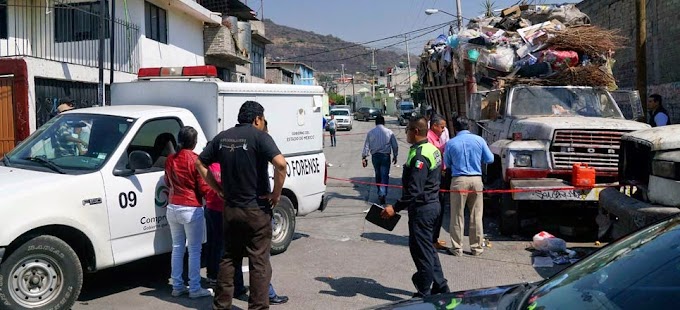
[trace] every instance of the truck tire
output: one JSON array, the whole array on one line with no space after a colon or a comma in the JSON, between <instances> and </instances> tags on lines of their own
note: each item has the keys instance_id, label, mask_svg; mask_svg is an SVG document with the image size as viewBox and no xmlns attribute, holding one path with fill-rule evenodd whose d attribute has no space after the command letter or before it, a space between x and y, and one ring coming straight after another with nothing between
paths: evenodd
<instances>
[{"instance_id":1,"label":"truck tire","mask_svg":"<svg viewBox=\"0 0 680 310\"><path fill-rule=\"evenodd\" d=\"M512 199L512 195L507 193L502 195L500 201L499 226L501 234L507 236L517 235L520 231L520 212L518 202Z\"/></svg>"},{"instance_id":2,"label":"truck tire","mask_svg":"<svg viewBox=\"0 0 680 310\"><path fill-rule=\"evenodd\" d=\"M72 248L64 241L54 236L37 236L18 247L0 266L0 298L0 308L13 310L38 308L43 309L54 309L58 308L69 309L75 302L80 293L83 281L83 271L79 258Z\"/></svg>"},{"instance_id":3,"label":"truck tire","mask_svg":"<svg viewBox=\"0 0 680 310\"><path fill-rule=\"evenodd\" d=\"M276 255L285 252L292 241L295 231L295 211L291 200L287 197L281 196L279 203L273 210L273 216L271 253L272 255Z\"/></svg>"}]
</instances>

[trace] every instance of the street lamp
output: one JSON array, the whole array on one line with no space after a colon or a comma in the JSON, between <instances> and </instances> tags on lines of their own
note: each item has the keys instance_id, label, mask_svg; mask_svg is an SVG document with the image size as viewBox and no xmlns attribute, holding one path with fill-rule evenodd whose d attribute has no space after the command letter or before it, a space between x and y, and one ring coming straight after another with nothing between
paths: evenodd
<instances>
[{"instance_id":1,"label":"street lamp","mask_svg":"<svg viewBox=\"0 0 680 310\"><path fill-rule=\"evenodd\" d=\"M435 13L440 13L440 12L457 18L457 16L447 12L443 10L432 8L428 9L426 9L425 12L428 15L437 14Z\"/></svg>"},{"instance_id":2,"label":"street lamp","mask_svg":"<svg viewBox=\"0 0 680 310\"><path fill-rule=\"evenodd\" d=\"M453 17L456 18L459 30L459 32L462 28L462 18L460 10L460 4L458 4L458 15L455 15L440 9L430 8L431 9L426 9L425 12L428 15L430 15L438 13L443 13Z\"/></svg>"}]
</instances>

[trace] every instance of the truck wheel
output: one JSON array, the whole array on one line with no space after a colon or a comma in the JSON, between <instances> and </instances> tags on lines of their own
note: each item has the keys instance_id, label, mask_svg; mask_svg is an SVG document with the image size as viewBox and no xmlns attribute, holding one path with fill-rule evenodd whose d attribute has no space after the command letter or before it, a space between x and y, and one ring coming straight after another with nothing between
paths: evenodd
<instances>
[{"instance_id":1,"label":"truck wheel","mask_svg":"<svg viewBox=\"0 0 680 310\"><path fill-rule=\"evenodd\" d=\"M77 255L71 247L64 241L54 236L39 236L28 241L15 250L0 266L0 298L0 304L5 309L31 309L36 308L47 309L60 308L69 309L75 302L80 293L83 281L83 272L81 264Z\"/></svg>"},{"instance_id":2,"label":"truck wheel","mask_svg":"<svg viewBox=\"0 0 680 310\"><path fill-rule=\"evenodd\" d=\"M295 211L292 203L288 197L282 196L280 202L273 210L273 224L272 226L273 230L272 237L271 254L274 255L285 252L290 244L294 235L295 229Z\"/></svg>"},{"instance_id":3,"label":"truck wheel","mask_svg":"<svg viewBox=\"0 0 680 310\"><path fill-rule=\"evenodd\" d=\"M520 231L520 215L518 203L512 199L512 194L502 194L500 206L500 212L499 221L500 231L502 235L508 236L517 235Z\"/></svg>"}]
</instances>

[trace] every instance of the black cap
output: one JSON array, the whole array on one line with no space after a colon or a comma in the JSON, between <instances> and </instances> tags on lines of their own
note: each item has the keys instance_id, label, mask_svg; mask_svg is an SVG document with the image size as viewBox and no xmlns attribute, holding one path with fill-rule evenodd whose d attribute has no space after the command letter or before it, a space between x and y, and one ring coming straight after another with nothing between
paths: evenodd
<instances>
[{"instance_id":1,"label":"black cap","mask_svg":"<svg viewBox=\"0 0 680 310\"><path fill-rule=\"evenodd\" d=\"M74 104L73 100L69 97L64 97L60 99L59 102L60 105L63 104L67 103L72 105Z\"/></svg>"}]
</instances>

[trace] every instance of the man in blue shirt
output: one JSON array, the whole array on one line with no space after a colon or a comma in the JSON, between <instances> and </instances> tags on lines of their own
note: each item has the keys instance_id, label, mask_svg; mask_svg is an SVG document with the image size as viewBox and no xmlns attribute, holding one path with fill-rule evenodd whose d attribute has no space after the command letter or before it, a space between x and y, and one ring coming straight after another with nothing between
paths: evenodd
<instances>
[{"instance_id":1,"label":"man in blue shirt","mask_svg":"<svg viewBox=\"0 0 680 310\"><path fill-rule=\"evenodd\" d=\"M470 193L466 192L459 193L452 192L450 196L451 202L450 233L452 244L450 251L453 256L462 256L462 241L464 225L464 210L466 206L470 209L469 241L472 255L480 255L483 251L482 245L483 239L483 187L481 165L493 163L494 157L485 140L469 131L469 120L464 117L458 117L453 123L456 136L445 144L444 161L447 168L451 170L452 177L451 186L452 191L475 191Z\"/></svg>"}]
</instances>

